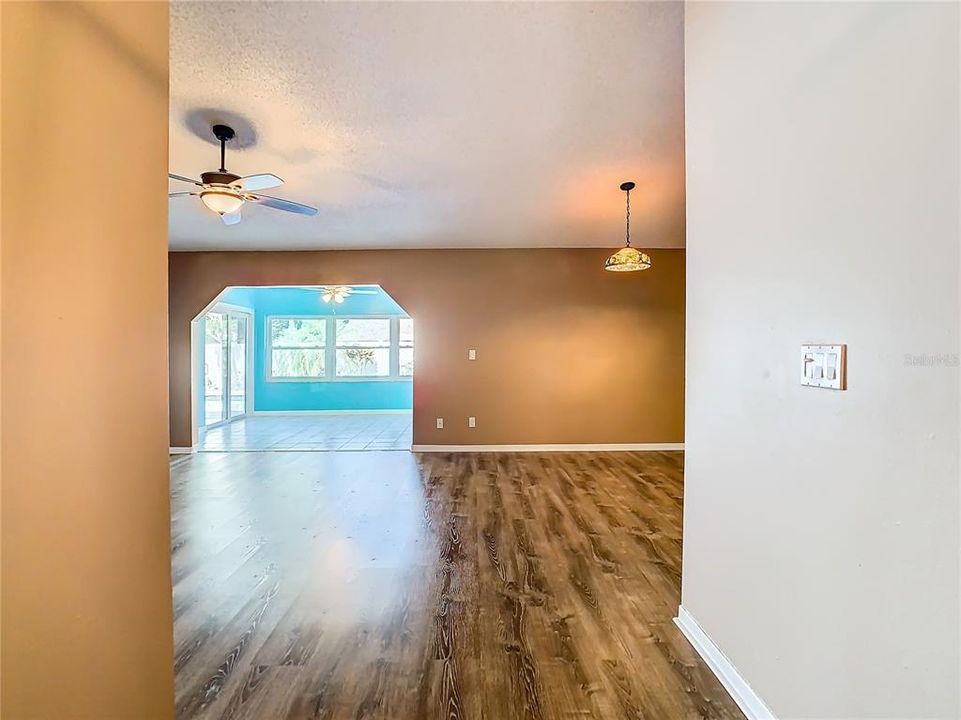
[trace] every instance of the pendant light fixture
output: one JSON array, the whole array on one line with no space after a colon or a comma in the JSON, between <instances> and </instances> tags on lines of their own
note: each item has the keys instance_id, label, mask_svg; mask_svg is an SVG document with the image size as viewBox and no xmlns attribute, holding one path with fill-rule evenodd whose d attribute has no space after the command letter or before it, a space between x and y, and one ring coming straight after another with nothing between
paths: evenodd
<instances>
[{"instance_id":1,"label":"pendant light fixture","mask_svg":"<svg viewBox=\"0 0 961 720\"><path fill-rule=\"evenodd\" d=\"M608 271L621 272L627 272L645 270L651 268L651 261L648 255L632 247L630 237L630 191L635 188L635 183L629 181L621 184L620 189L626 193L626 245L606 259L604 269Z\"/></svg>"}]
</instances>

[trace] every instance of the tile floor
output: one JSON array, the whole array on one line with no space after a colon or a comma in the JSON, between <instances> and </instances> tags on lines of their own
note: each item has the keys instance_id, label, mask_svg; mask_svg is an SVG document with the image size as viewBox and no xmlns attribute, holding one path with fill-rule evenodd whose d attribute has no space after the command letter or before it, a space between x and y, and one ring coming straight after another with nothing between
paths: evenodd
<instances>
[{"instance_id":1,"label":"tile floor","mask_svg":"<svg viewBox=\"0 0 961 720\"><path fill-rule=\"evenodd\" d=\"M412 442L412 414L378 413L374 414L349 414L250 416L201 433L198 450L210 452L235 451L316 451L409 450Z\"/></svg>"}]
</instances>

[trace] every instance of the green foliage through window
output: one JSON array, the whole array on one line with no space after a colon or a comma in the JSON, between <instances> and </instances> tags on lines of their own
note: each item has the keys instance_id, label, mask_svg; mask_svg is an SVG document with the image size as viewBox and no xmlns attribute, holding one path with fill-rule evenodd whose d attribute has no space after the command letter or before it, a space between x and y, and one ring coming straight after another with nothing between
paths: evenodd
<instances>
[{"instance_id":1,"label":"green foliage through window","mask_svg":"<svg viewBox=\"0 0 961 720\"><path fill-rule=\"evenodd\" d=\"M413 324L409 318L335 318L329 322L327 317L297 318L274 317L269 319L268 333L269 337L270 377L284 379L379 378L392 377L392 363L396 363L395 377L410 377L413 373ZM392 327L395 335L392 346Z\"/></svg>"}]
</instances>

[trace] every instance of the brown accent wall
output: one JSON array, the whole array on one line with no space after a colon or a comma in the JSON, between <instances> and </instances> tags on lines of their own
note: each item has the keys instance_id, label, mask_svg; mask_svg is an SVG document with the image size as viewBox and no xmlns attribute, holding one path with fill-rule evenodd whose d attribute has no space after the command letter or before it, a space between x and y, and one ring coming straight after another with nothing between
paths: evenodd
<instances>
[{"instance_id":1,"label":"brown accent wall","mask_svg":"<svg viewBox=\"0 0 961 720\"><path fill-rule=\"evenodd\" d=\"M171 445L190 446L190 323L225 286L380 283L415 320L414 444L510 444L679 442L683 440L685 263L683 250L653 250L653 269L644 273L612 274L601 269L608 251L595 249L520 249L512 250L413 250L375 251L170 253ZM435 417L445 417L445 430L435 429ZM468 348L477 349L477 361L467 361ZM470 414L478 418L475 430L466 426Z\"/></svg>"},{"instance_id":2,"label":"brown accent wall","mask_svg":"<svg viewBox=\"0 0 961 720\"><path fill-rule=\"evenodd\" d=\"M169 548L169 491L167 445L167 225L168 23L166 3L30 3L0 2L2 22L2 282L0 429L2 481L2 641L2 717L9 720L166 720L173 717L172 624Z\"/></svg>"}]
</instances>

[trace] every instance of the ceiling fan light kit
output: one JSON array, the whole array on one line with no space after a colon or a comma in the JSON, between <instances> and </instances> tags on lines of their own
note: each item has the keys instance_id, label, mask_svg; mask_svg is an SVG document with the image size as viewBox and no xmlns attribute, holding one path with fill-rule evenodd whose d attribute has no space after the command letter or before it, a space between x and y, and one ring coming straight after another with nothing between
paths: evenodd
<instances>
[{"instance_id":1,"label":"ceiling fan light kit","mask_svg":"<svg viewBox=\"0 0 961 720\"><path fill-rule=\"evenodd\" d=\"M320 298L323 302L328 304L332 302L338 304L343 304L346 298L355 295L377 295L379 291L378 286L368 285L351 286L345 285L324 285L320 286L307 286L300 289L320 293Z\"/></svg>"},{"instance_id":2,"label":"ceiling fan light kit","mask_svg":"<svg viewBox=\"0 0 961 720\"><path fill-rule=\"evenodd\" d=\"M220 216L225 225L233 225L239 223L242 218L240 210L247 201L284 211L311 216L317 213L316 208L270 196L256 194L252 192L282 185L284 180L271 173L266 173L242 177L226 170L225 165L225 153L226 143L235 137L234 129L224 125L214 125L211 130L221 146L220 165L219 170L201 173L200 181L170 173L169 178L201 187L200 191L168 193L170 198L188 195L197 195L206 207Z\"/></svg>"},{"instance_id":3,"label":"ceiling fan light kit","mask_svg":"<svg viewBox=\"0 0 961 720\"><path fill-rule=\"evenodd\" d=\"M351 294L352 291L350 287L342 286L328 286L321 289L321 297L324 303L329 303L332 301L338 304L342 304L347 296Z\"/></svg>"},{"instance_id":4,"label":"ceiling fan light kit","mask_svg":"<svg viewBox=\"0 0 961 720\"><path fill-rule=\"evenodd\" d=\"M244 205L244 198L238 193L233 192L228 189L213 188L204 190L199 193L201 200L207 208L221 215L233 213L239 210Z\"/></svg>"},{"instance_id":5,"label":"ceiling fan light kit","mask_svg":"<svg viewBox=\"0 0 961 720\"><path fill-rule=\"evenodd\" d=\"M629 272L645 270L651 268L651 260L648 255L631 246L630 233L630 191L635 188L635 183L629 181L621 184L620 189L626 193L626 242L625 246L607 258L604 266L604 270L615 272Z\"/></svg>"}]
</instances>

